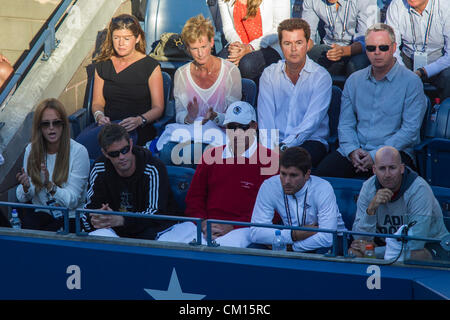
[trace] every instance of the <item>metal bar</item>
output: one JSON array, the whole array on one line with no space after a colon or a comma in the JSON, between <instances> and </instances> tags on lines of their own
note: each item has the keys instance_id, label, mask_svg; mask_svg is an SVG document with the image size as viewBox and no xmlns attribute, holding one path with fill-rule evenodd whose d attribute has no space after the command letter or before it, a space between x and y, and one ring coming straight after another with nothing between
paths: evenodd
<instances>
[{"instance_id":1,"label":"metal bar","mask_svg":"<svg viewBox=\"0 0 450 320\"><path fill-rule=\"evenodd\" d=\"M37 54L41 52L41 49L45 42L48 32L44 31L30 50L23 62L20 65L14 75L8 83L5 88L0 94L0 106L5 100L10 92L19 81L24 73L35 58ZM56 26L56 24L61 18L68 8L72 2L77 0L64 0L61 4L56 12L53 16L48 23L48 26Z\"/></svg>"}]
</instances>

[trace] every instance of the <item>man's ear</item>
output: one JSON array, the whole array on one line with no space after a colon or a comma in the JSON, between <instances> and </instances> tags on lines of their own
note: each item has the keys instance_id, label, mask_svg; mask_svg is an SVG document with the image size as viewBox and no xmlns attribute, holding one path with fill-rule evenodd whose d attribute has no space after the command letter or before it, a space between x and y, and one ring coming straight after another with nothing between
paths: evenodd
<instances>
[{"instance_id":1,"label":"man's ear","mask_svg":"<svg viewBox=\"0 0 450 320\"><path fill-rule=\"evenodd\" d=\"M131 138L129 139L130 149L132 149L133 145L133 141Z\"/></svg>"},{"instance_id":2,"label":"man's ear","mask_svg":"<svg viewBox=\"0 0 450 320\"><path fill-rule=\"evenodd\" d=\"M108 158L109 158L106 152L102 147L101 150L101 151L104 156Z\"/></svg>"}]
</instances>

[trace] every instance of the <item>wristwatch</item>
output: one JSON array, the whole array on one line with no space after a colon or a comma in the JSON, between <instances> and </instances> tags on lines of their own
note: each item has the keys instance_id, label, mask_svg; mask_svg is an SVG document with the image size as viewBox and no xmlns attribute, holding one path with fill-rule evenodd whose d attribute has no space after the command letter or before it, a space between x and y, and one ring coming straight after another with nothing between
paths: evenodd
<instances>
[{"instance_id":1,"label":"wristwatch","mask_svg":"<svg viewBox=\"0 0 450 320\"><path fill-rule=\"evenodd\" d=\"M426 76L425 70L422 68L418 68L420 69L416 69L418 70L420 74L420 78L423 80L426 80L427 77Z\"/></svg>"},{"instance_id":2,"label":"wristwatch","mask_svg":"<svg viewBox=\"0 0 450 320\"><path fill-rule=\"evenodd\" d=\"M138 115L142 118L142 122L141 127L143 127L147 124L148 120L142 115Z\"/></svg>"},{"instance_id":3,"label":"wristwatch","mask_svg":"<svg viewBox=\"0 0 450 320\"><path fill-rule=\"evenodd\" d=\"M55 183L51 183L52 185L51 189L49 191L47 187L47 191L50 195L54 195L56 193L56 189L57 187Z\"/></svg>"}]
</instances>

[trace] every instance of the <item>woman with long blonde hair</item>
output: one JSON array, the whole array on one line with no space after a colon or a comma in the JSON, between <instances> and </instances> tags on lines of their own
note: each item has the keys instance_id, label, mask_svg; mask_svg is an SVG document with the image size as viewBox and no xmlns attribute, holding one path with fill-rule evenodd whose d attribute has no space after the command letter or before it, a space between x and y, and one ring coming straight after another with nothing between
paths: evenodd
<instances>
[{"instance_id":1,"label":"woman with long blonde hair","mask_svg":"<svg viewBox=\"0 0 450 320\"><path fill-rule=\"evenodd\" d=\"M278 42L277 31L278 24L284 20L290 18L290 0L219 0L218 3L223 26L223 32L228 44L219 54L219 56L232 62L239 66L242 77L251 79L258 83L259 78L265 67L280 60L282 56L281 49Z\"/></svg>"},{"instance_id":2,"label":"woman with long blonde hair","mask_svg":"<svg viewBox=\"0 0 450 320\"><path fill-rule=\"evenodd\" d=\"M47 205L67 207L73 210L80 207L85 203L87 181L90 167L89 157L85 147L71 139L68 117L63 104L56 99L46 99L37 106L33 119L31 138L31 143L26 147L24 156L23 167L16 177L20 184L16 190L17 199L21 202L31 202L36 205L47 206ZM34 212L30 210L21 212L22 228L56 231L63 225L63 221L58 210L51 211L38 209Z\"/></svg>"}]
</instances>

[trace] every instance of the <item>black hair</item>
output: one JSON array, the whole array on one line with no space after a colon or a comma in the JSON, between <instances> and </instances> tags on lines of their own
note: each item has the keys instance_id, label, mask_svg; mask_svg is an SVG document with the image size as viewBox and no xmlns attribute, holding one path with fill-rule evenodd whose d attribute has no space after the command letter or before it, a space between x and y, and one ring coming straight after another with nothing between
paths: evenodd
<instances>
[{"instance_id":1,"label":"black hair","mask_svg":"<svg viewBox=\"0 0 450 320\"><path fill-rule=\"evenodd\" d=\"M282 152L280 159L280 166L285 167L283 168L295 167L300 170L305 174L312 168L312 162L311 157L308 151L301 147L289 147L286 151Z\"/></svg>"}]
</instances>

